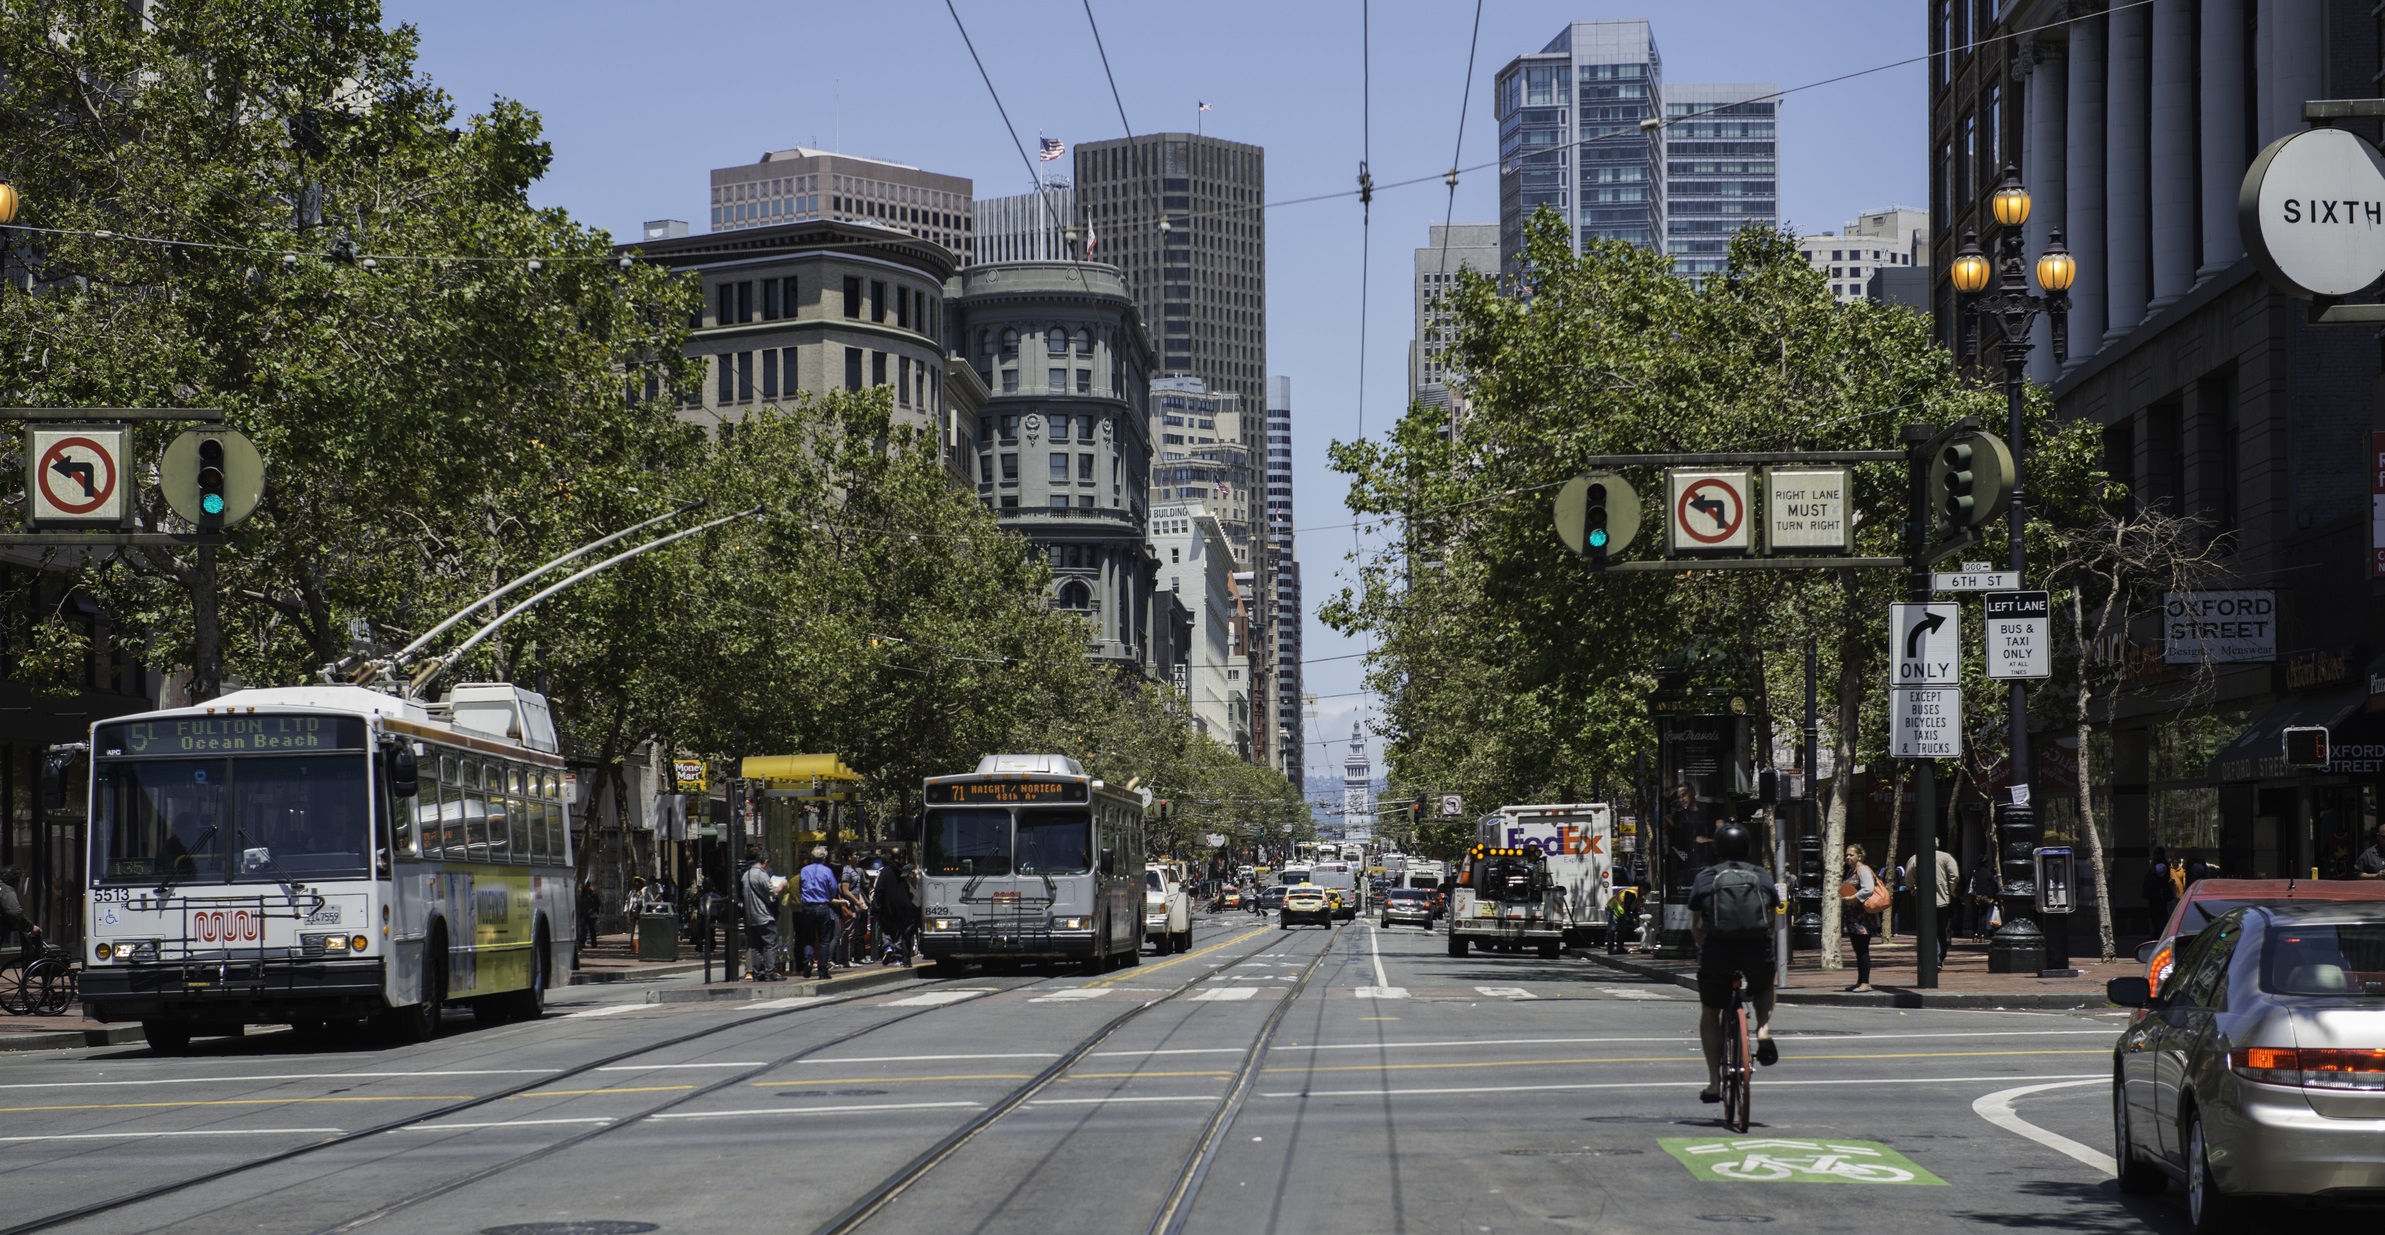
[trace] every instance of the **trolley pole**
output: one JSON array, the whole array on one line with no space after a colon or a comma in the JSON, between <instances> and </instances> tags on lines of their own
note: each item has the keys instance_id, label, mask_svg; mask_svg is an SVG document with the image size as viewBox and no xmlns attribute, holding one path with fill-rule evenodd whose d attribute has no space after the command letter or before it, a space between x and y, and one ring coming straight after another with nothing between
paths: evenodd
<instances>
[{"instance_id":1,"label":"trolley pole","mask_svg":"<svg viewBox=\"0 0 2385 1235\"><path fill-rule=\"evenodd\" d=\"M727 866L730 872L727 891L726 936L724 940L723 982L738 981L740 942L743 937L743 893L744 873L739 867L744 849L743 834L744 783L742 778L731 778L726 781L725 794L729 819L723 830L728 850Z\"/></svg>"}]
</instances>

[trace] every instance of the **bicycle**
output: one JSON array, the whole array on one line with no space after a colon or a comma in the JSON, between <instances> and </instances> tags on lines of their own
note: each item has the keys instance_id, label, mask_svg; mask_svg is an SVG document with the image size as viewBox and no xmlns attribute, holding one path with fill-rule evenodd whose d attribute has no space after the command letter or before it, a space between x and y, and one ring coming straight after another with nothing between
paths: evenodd
<instances>
[{"instance_id":1,"label":"bicycle","mask_svg":"<svg viewBox=\"0 0 2385 1235\"><path fill-rule=\"evenodd\" d=\"M13 1015L61 1016L77 998L79 989L79 969L68 962L64 948L45 945L31 960L18 959L13 975L0 969L0 1008Z\"/></svg>"},{"instance_id":2,"label":"bicycle","mask_svg":"<svg viewBox=\"0 0 2385 1235\"><path fill-rule=\"evenodd\" d=\"M1748 1130L1751 1116L1753 1061L1750 1045L1749 1015L1745 995L1745 974L1734 971L1728 1000L1722 1012L1723 1048L1721 1075L1724 1126L1733 1132L1744 1133Z\"/></svg>"}]
</instances>

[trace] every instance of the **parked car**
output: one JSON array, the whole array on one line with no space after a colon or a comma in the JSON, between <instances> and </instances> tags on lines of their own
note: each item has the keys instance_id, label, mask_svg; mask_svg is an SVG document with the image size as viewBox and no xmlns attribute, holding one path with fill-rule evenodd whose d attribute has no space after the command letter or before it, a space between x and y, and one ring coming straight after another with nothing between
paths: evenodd
<instances>
[{"instance_id":1,"label":"parked car","mask_svg":"<svg viewBox=\"0 0 2385 1235\"><path fill-rule=\"evenodd\" d=\"M1262 915L1275 912L1281 909L1288 889L1283 884L1264 888L1254 902L1255 911Z\"/></svg>"},{"instance_id":2,"label":"parked car","mask_svg":"<svg viewBox=\"0 0 2385 1235\"><path fill-rule=\"evenodd\" d=\"M2189 885L2157 938L2139 947L2136 958L2145 964L2148 987L2158 993L2170 975L2177 938L2191 936L2230 911L2251 905L2302 902L2371 902L2385 905L2385 881L2359 880L2239 879L2205 879Z\"/></svg>"},{"instance_id":3,"label":"parked car","mask_svg":"<svg viewBox=\"0 0 2385 1235\"><path fill-rule=\"evenodd\" d=\"M1429 929L1437 916L1432 893L1421 889L1394 888L1386 892L1382 901L1380 924L1386 929L1397 923L1412 924Z\"/></svg>"},{"instance_id":4,"label":"parked car","mask_svg":"<svg viewBox=\"0 0 2385 1235\"><path fill-rule=\"evenodd\" d=\"M2201 1235L2244 1228L2249 1197L2290 1197L2299 1205L2385 1203L2385 1032L2385 904L2302 903L2246 906L2221 915L2181 947L2171 978L2156 994L2142 977L2114 978L2106 987L2112 1002L2148 1012L2123 1032L2114 1049L2112 1101L2119 1188L2137 1194L2161 1191L2173 1177L2185 1182L2191 1228ZM2279 1210L2263 1207L2262 1217L2274 1221Z\"/></svg>"}]
</instances>

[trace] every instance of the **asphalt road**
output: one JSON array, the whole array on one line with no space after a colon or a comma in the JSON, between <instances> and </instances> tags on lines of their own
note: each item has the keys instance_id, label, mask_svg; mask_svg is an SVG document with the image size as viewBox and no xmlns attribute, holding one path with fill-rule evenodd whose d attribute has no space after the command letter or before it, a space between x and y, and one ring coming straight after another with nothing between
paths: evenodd
<instances>
[{"instance_id":1,"label":"asphalt road","mask_svg":"<svg viewBox=\"0 0 2385 1235\"><path fill-rule=\"evenodd\" d=\"M1103 974L989 973L879 990L851 1000L647 1005L640 990L566 991L543 1021L483 1029L458 1016L440 1041L412 1047L310 1043L270 1030L162 1059L139 1047L47 1052L0 1060L0 1228L498 1094L483 1105L272 1163L50 1229L78 1232L477 1232L543 1223L550 1235L814 1231L959 1128L1003 1112L889 1200L860 1230L902 1232L1145 1232L1193 1163L1200 1175L1176 1213L1185 1232L1683 1231L1742 1224L1848 1233L2039 1228L2078 1232L2183 1231L2180 1197L2121 1198L2108 1176L2111 1016L1783 1007L1781 1065L1758 1074L1751 1133L1732 1138L1694 1097L1703 1080L1688 992L1618 977L1580 960L1447 955L1441 936L1359 924L1285 931L1244 915L1202 920L1193 952Z\"/></svg>"}]
</instances>

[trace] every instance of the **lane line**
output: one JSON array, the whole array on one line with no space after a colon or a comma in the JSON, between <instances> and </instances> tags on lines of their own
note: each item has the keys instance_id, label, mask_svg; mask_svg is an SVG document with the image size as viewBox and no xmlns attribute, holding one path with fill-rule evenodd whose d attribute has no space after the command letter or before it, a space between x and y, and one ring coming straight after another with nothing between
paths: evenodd
<instances>
[{"instance_id":1,"label":"lane line","mask_svg":"<svg viewBox=\"0 0 2385 1235\"><path fill-rule=\"evenodd\" d=\"M0 1137L0 1143L38 1143L60 1141L85 1141L171 1137L216 1136L245 1136L339 1134L343 1129L318 1127L314 1128L284 1128L127 1131L94 1133L30 1135Z\"/></svg>"},{"instance_id":2,"label":"lane line","mask_svg":"<svg viewBox=\"0 0 2385 1235\"><path fill-rule=\"evenodd\" d=\"M715 1063L709 1062L665 1064L627 1065L610 1065L596 1070L602 1072L640 1072L660 1070L728 1068L742 1068L764 1066L762 1061L728 1061Z\"/></svg>"},{"instance_id":3,"label":"lane line","mask_svg":"<svg viewBox=\"0 0 2385 1235\"><path fill-rule=\"evenodd\" d=\"M1031 1079L1032 1074L953 1074L914 1077L898 1076L851 1077L838 1078L802 1077L776 1081L761 1081L747 1082L751 1087L774 1088L792 1085L847 1084L866 1084Z\"/></svg>"},{"instance_id":4,"label":"lane line","mask_svg":"<svg viewBox=\"0 0 2385 1235\"><path fill-rule=\"evenodd\" d=\"M1508 1094L1523 1094L1562 1091L1657 1089L1698 1084L1695 1077L1679 1081L1548 1084L1505 1086L1361 1089L1324 1091L1316 1090L1268 1092L1258 1096L1272 1098L1301 1098ZM2037 1080L2109 1080L2100 1076L2037 1077L2033 1078L2006 1075L1923 1078L1903 1078L1904 1085L2000 1082L2018 1079ZM1849 1084L1860 1078L1805 1080L1766 1080L1763 1089L1785 1086L1835 1086Z\"/></svg>"},{"instance_id":5,"label":"lane line","mask_svg":"<svg viewBox=\"0 0 2385 1235\"><path fill-rule=\"evenodd\" d=\"M889 1001L881 1006L898 1007L927 1007L940 1006L959 1002L987 992L983 990L946 989L926 992Z\"/></svg>"},{"instance_id":6,"label":"lane line","mask_svg":"<svg viewBox=\"0 0 2385 1235\"><path fill-rule=\"evenodd\" d=\"M1494 998L1521 999L1533 999L1538 997L1531 992L1521 987L1499 987L1479 986L1474 989L1484 996Z\"/></svg>"},{"instance_id":7,"label":"lane line","mask_svg":"<svg viewBox=\"0 0 2385 1235\"><path fill-rule=\"evenodd\" d=\"M559 1014L566 1018L585 1018L609 1016L661 1007L661 1004L644 1004L640 1003L591 1008L586 1010L566 1012Z\"/></svg>"},{"instance_id":8,"label":"lane line","mask_svg":"<svg viewBox=\"0 0 2385 1235\"><path fill-rule=\"evenodd\" d=\"M499 1121L415 1124L391 1130L395 1132L472 1130L499 1128L564 1125L599 1125L617 1122L614 1118L554 1118Z\"/></svg>"},{"instance_id":9,"label":"lane line","mask_svg":"<svg viewBox=\"0 0 2385 1235\"><path fill-rule=\"evenodd\" d=\"M1031 1101L1023 1105L1027 1107L1089 1105L1116 1103L1215 1103L1218 1099L1216 1095L1148 1096L1130 1096L1115 1095L1095 1098L1049 1099Z\"/></svg>"},{"instance_id":10,"label":"lane line","mask_svg":"<svg viewBox=\"0 0 2385 1235\"><path fill-rule=\"evenodd\" d=\"M48 1105L44 1106L0 1107L0 1114L97 1110L164 1109L241 1106L269 1106L328 1103L419 1102L470 1101L485 1095L333 1095L230 1099ZM567 1090L541 1090L507 1095L505 1100L545 1097L687 1091L696 1088L692 1085L668 1085Z\"/></svg>"},{"instance_id":11,"label":"lane line","mask_svg":"<svg viewBox=\"0 0 2385 1235\"><path fill-rule=\"evenodd\" d=\"M987 1053L857 1057L812 1058L796 1061L798 1065L833 1065L879 1063L927 1062L947 1062L957 1060L1002 1059L1045 1059L1058 1057L1056 1052L1021 1052L1017 1053Z\"/></svg>"},{"instance_id":12,"label":"lane line","mask_svg":"<svg viewBox=\"0 0 2385 1235\"><path fill-rule=\"evenodd\" d=\"M1247 987L1202 990L1190 996L1190 1002L1225 1002L1248 1001L1258 994L1257 988Z\"/></svg>"},{"instance_id":13,"label":"lane line","mask_svg":"<svg viewBox=\"0 0 2385 1235\"><path fill-rule=\"evenodd\" d=\"M2061 1153L2107 1176L2117 1176L2118 1168L2116 1158L2082 1143L2030 1123L2019 1117L2014 1108L2015 1099L2038 1093L2108 1082L2109 1077L2043 1083L2007 1089L1984 1095L1973 1102L1972 1110L1987 1122Z\"/></svg>"},{"instance_id":14,"label":"lane line","mask_svg":"<svg viewBox=\"0 0 2385 1235\"><path fill-rule=\"evenodd\" d=\"M28 1082L0 1085L0 1090L58 1088L62 1087L79 1089L178 1084L238 1084L303 1080L402 1079L455 1076L539 1075L558 1071L554 1069L482 1069L478 1070L428 1070L412 1072L384 1071L205 1077L174 1077L109 1081Z\"/></svg>"}]
</instances>

